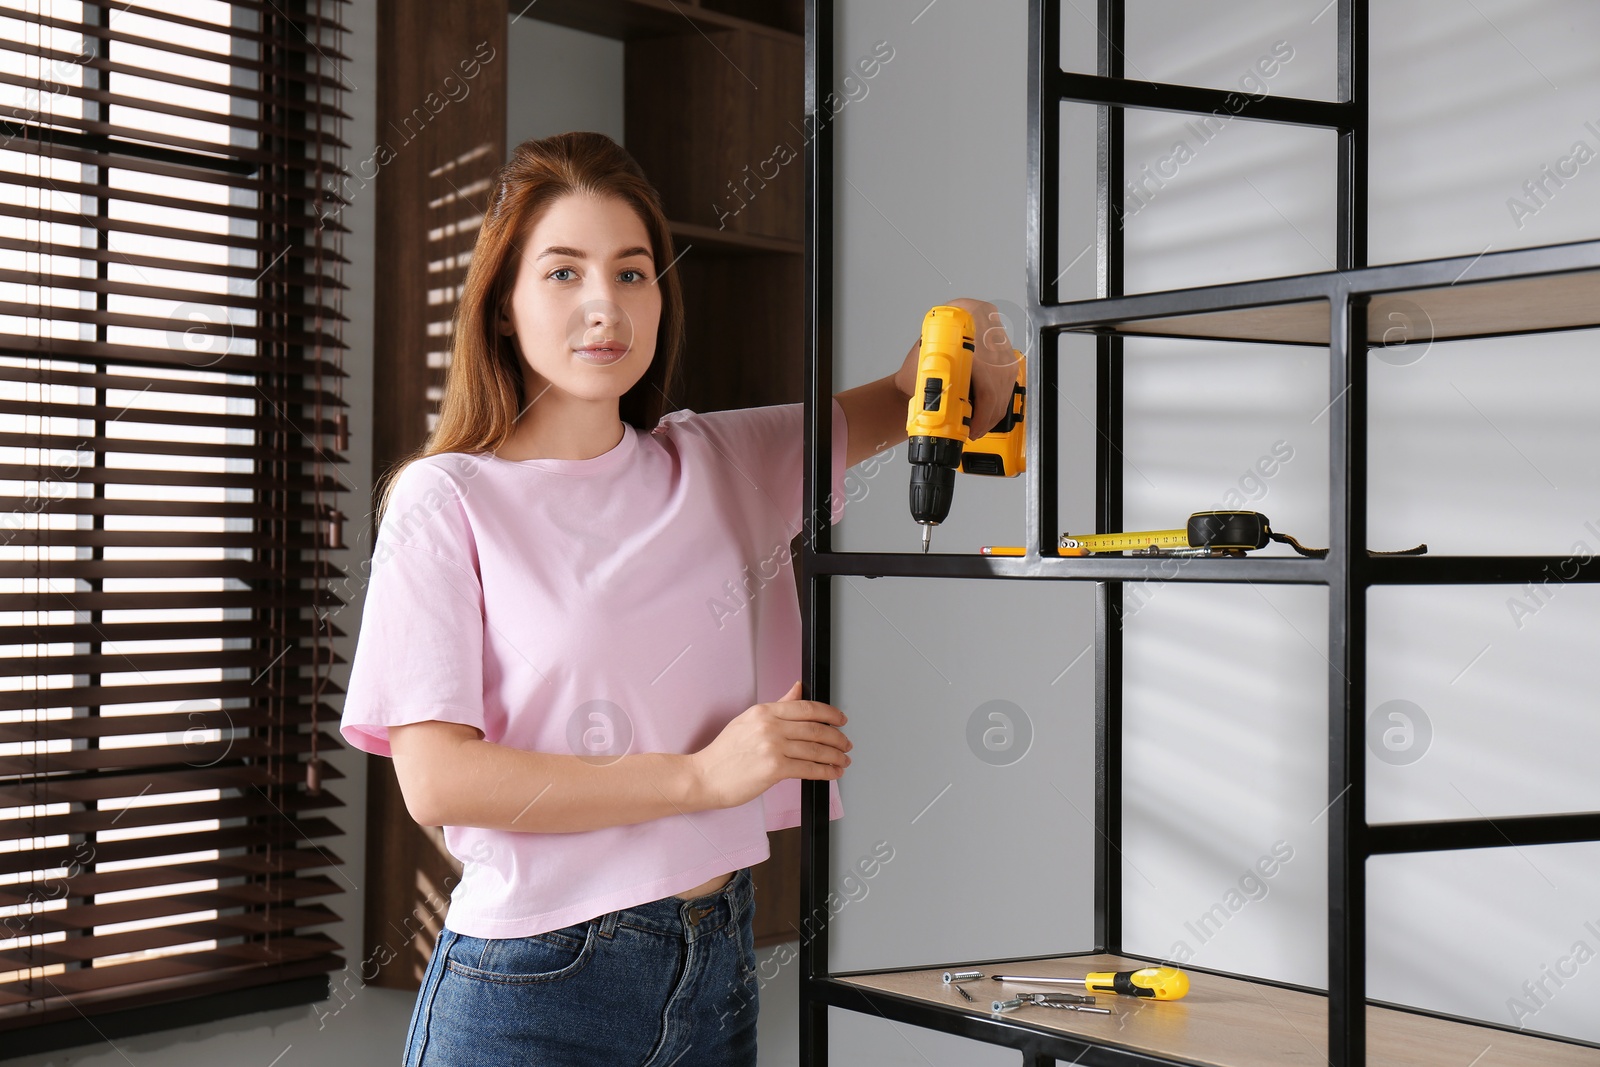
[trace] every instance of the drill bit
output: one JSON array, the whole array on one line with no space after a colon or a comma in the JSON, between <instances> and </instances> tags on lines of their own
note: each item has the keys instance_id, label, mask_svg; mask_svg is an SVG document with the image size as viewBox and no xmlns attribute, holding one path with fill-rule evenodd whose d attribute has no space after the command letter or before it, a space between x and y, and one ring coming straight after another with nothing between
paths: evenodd
<instances>
[{"instance_id":1,"label":"drill bit","mask_svg":"<svg viewBox=\"0 0 1600 1067\"><path fill-rule=\"evenodd\" d=\"M931 524L923 524L922 537L922 549L924 554L927 554L931 535Z\"/></svg>"}]
</instances>

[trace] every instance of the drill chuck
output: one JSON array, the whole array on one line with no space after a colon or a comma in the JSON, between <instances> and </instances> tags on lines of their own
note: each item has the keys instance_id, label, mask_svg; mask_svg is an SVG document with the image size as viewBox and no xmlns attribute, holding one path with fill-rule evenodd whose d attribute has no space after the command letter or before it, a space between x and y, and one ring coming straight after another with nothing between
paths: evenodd
<instances>
[{"instance_id":1,"label":"drill chuck","mask_svg":"<svg viewBox=\"0 0 1600 1067\"><path fill-rule=\"evenodd\" d=\"M949 513L953 499L955 475L961 461L963 442L950 438L919 436L908 439L908 456L911 466L909 504L914 521L926 525L935 525L943 522Z\"/></svg>"}]
</instances>

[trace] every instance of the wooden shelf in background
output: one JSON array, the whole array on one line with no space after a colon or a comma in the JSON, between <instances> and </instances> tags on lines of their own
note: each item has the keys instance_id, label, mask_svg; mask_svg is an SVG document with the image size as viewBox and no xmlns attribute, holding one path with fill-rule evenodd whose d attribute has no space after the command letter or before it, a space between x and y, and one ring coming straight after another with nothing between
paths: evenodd
<instances>
[{"instance_id":1,"label":"wooden shelf in background","mask_svg":"<svg viewBox=\"0 0 1600 1067\"><path fill-rule=\"evenodd\" d=\"M508 0L509 16L532 18L573 29L622 40L631 40L726 31L745 31L803 45L803 32L795 32L680 0L536 0L531 5L525 0Z\"/></svg>"},{"instance_id":2,"label":"wooden shelf in background","mask_svg":"<svg viewBox=\"0 0 1600 1067\"><path fill-rule=\"evenodd\" d=\"M696 34L629 42L625 49L624 126L626 147L657 188L669 218L719 231L801 242L804 235L804 45L794 38L779 39L750 33L730 33L714 43Z\"/></svg>"},{"instance_id":3,"label":"wooden shelf in background","mask_svg":"<svg viewBox=\"0 0 1600 1067\"><path fill-rule=\"evenodd\" d=\"M771 253L801 255L804 250L804 241L741 233L706 225L677 221L671 221L670 226L677 249L680 254L686 246L692 245L696 248L728 253L763 254Z\"/></svg>"}]
</instances>

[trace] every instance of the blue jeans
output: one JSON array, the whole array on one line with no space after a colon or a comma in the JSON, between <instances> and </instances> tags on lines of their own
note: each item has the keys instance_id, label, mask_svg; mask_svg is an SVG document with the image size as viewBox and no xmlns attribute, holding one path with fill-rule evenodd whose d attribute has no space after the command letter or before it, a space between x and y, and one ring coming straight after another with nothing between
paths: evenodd
<instances>
[{"instance_id":1,"label":"blue jeans","mask_svg":"<svg viewBox=\"0 0 1600 1067\"><path fill-rule=\"evenodd\" d=\"M503 939L477 939L443 928L421 983L406 1042L405 1067L670 1067L753 1067L756 1061L756 1026L759 1003L752 921L754 907L752 874L745 866L719 891L689 901L672 895L541 934Z\"/></svg>"}]
</instances>

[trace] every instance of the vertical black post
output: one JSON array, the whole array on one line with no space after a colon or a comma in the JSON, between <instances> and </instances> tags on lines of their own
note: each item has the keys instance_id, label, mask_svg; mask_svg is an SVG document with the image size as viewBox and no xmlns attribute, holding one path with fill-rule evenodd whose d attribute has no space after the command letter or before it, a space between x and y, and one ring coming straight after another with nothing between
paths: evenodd
<instances>
[{"instance_id":1,"label":"vertical black post","mask_svg":"<svg viewBox=\"0 0 1600 1067\"><path fill-rule=\"evenodd\" d=\"M1330 410L1330 544L1330 690L1328 851L1329 1057L1334 1067L1365 1067L1365 937L1365 756L1363 747L1365 702L1366 583L1367 297L1350 298L1343 290L1330 309L1330 388L1337 401ZM1339 131L1337 159L1337 268L1346 271L1366 266L1368 228L1368 0L1338 0L1338 93L1351 109L1348 125Z\"/></svg>"},{"instance_id":2,"label":"vertical black post","mask_svg":"<svg viewBox=\"0 0 1600 1067\"><path fill-rule=\"evenodd\" d=\"M1060 98L1053 72L1060 70L1060 0L1031 0L1029 11L1027 170L1028 193L1025 223L1029 325L1039 320L1041 307L1059 303L1056 282L1059 271L1060 213ZM1058 405L1042 399L1058 395L1060 334L1039 329L1030 335L1026 409L1026 548L1029 554L1056 555L1060 525L1058 499Z\"/></svg>"},{"instance_id":3,"label":"vertical black post","mask_svg":"<svg viewBox=\"0 0 1600 1067\"><path fill-rule=\"evenodd\" d=\"M831 585L828 576L816 574L815 554L831 552L831 506L822 500L831 490L831 432L833 289L833 131L821 102L833 82L834 0L805 0L805 114L811 117L814 135L805 148L806 204L804 267L807 314L803 495L804 507L801 534L802 691L805 699L830 702ZM827 899L829 870L829 781L802 779L801 864L800 908L802 916L814 916ZM825 926L800 942L799 1052L801 1064L826 1067L828 1060L827 1004L811 983L829 976L827 930Z\"/></svg>"},{"instance_id":4,"label":"vertical black post","mask_svg":"<svg viewBox=\"0 0 1600 1067\"><path fill-rule=\"evenodd\" d=\"M1367 0L1339 0L1338 69L1339 98L1351 106L1349 125L1339 131L1337 159L1337 269L1345 271L1367 266L1368 188L1368 21Z\"/></svg>"},{"instance_id":5,"label":"vertical black post","mask_svg":"<svg viewBox=\"0 0 1600 1067\"><path fill-rule=\"evenodd\" d=\"M1329 1059L1333 1067L1364 1067L1366 1060L1365 860L1367 856L1364 739L1367 553L1366 532L1367 296L1353 296L1341 288L1332 298L1330 312L1330 388L1336 400L1330 409L1330 548L1328 657L1329 661L1328 906Z\"/></svg>"},{"instance_id":6,"label":"vertical black post","mask_svg":"<svg viewBox=\"0 0 1600 1067\"><path fill-rule=\"evenodd\" d=\"M1095 940L1098 951L1120 954L1122 937L1122 685L1123 653L1121 623L1124 591L1120 582L1097 583L1096 674L1096 829ZM1123 342L1121 336L1097 336L1096 467L1096 514L1098 531L1108 532L1122 529L1123 495ZM1097 297L1104 298L1123 296L1123 236L1124 110L1118 105L1099 105L1097 127ZM1098 0L1097 73L1102 77L1124 77L1125 0Z\"/></svg>"}]
</instances>

